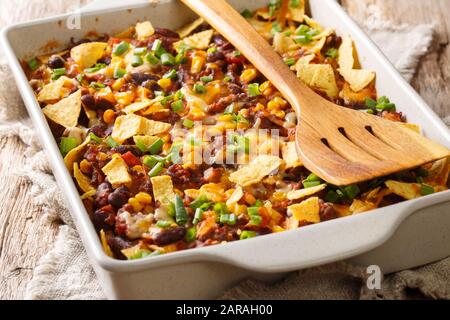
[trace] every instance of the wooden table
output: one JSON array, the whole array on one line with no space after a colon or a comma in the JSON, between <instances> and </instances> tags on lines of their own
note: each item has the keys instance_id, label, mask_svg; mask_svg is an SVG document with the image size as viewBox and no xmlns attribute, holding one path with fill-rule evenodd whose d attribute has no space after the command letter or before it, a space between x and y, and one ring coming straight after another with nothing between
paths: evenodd
<instances>
[{"instance_id":1,"label":"wooden table","mask_svg":"<svg viewBox=\"0 0 450 320\"><path fill-rule=\"evenodd\" d=\"M0 299L19 299L23 298L27 282L31 279L33 270L41 256L50 250L57 234L57 223L50 224L42 219L42 209L32 204L30 192L31 186L23 179L11 175L12 166L26 161L23 154L25 148L17 138L0 139L0 179L3 183L0 192ZM375 4L379 6L387 19L409 24L426 23L437 23L438 33L434 45L436 49L424 58L418 71L413 81L413 85L430 105L435 109L440 116L450 116L450 107L447 103L450 99L450 50L449 42L450 34L450 0L433 0L429 1L415 0L341 0L342 4L357 21L363 21L367 15L366 9L368 5Z\"/></svg>"}]
</instances>

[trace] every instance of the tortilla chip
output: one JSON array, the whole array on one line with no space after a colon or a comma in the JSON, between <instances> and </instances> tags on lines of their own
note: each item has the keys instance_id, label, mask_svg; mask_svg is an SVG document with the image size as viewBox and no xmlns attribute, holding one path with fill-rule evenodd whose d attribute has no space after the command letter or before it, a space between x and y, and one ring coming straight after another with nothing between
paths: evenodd
<instances>
[{"instance_id":1,"label":"tortilla chip","mask_svg":"<svg viewBox=\"0 0 450 320\"><path fill-rule=\"evenodd\" d=\"M108 180L114 188L124 185L128 185L132 182L132 178L128 171L128 166L126 163L119 155L115 154L112 159L107 165L102 168L103 173L107 176Z\"/></svg>"},{"instance_id":2,"label":"tortilla chip","mask_svg":"<svg viewBox=\"0 0 450 320\"><path fill-rule=\"evenodd\" d=\"M309 52L313 53L316 55L318 55L320 53L324 46L326 42L326 37L324 37L320 39L319 40L306 45L303 45L303 47L307 48Z\"/></svg>"},{"instance_id":3,"label":"tortilla chip","mask_svg":"<svg viewBox=\"0 0 450 320\"><path fill-rule=\"evenodd\" d=\"M275 51L281 54L294 50L300 47L301 46L297 45L293 39L289 37L282 33L276 33L273 40L273 46Z\"/></svg>"},{"instance_id":4,"label":"tortilla chip","mask_svg":"<svg viewBox=\"0 0 450 320\"><path fill-rule=\"evenodd\" d=\"M152 100L145 100L147 101L136 102L132 104L129 105L123 109L124 112L128 114L137 112L148 107L152 104Z\"/></svg>"},{"instance_id":5,"label":"tortilla chip","mask_svg":"<svg viewBox=\"0 0 450 320\"><path fill-rule=\"evenodd\" d=\"M421 134L421 127L418 125L410 123L399 123L403 126L414 131L419 134Z\"/></svg>"},{"instance_id":6,"label":"tortilla chip","mask_svg":"<svg viewBox=\"0 0 450 320\"><path fill-rule=\"evenodd\" d=\"M331 65L327 64L305 64L305 60L301 59L296 63L297 77L298 77L309 86L326 93L330 98L334 99L338 95L339 91L336 82L334 71Z\"/></svg>"},{"instance_id":7,"label":"tortilla chip","mask_svg":"<svg viewBox=\"0 0 450 320\"><path fill-rule=\"evenodd\" d=\"M58 100L65 97L70 93L70 89L63 87L69 82L73 81L64 75L57 80L49 83L44 86L39 93L37 98L39 102L42 102Z\"/></svg>"},{"instance_id":8,"label":"tortilla chip","mask_svg":"<svg viewBox=\"0 0 450 320\"><path fill-rule=\"evenodd\" d=\"M71 174L73 174L73 171L74 163L79 161L82 156L86 150L88 145L91 141L91 137L88 135L86 139L82 144L71 150L67 154L64 159L64 164L65 162L66 167Z\"/></svg>"},{"instance_id":9,"label":"tortilla chip","mask_svg":"<svg viewBox=\"0 0 450 320\"><path fill-rule=\"evenodd\" d=\"M293 142L288 142L282 146L282 157L283 159L286 163L286 169L294 168L299 167L303 165L297 154L296 145L295 141L291 141Z\"/></svg>"},{"instance_id":10,"label":"tortilla chip","mask_svg":"<svg viewBox=\"0 0 450 320\"><path fill-rule=\"evenodd\" d=\"M154 34L155 30L153 26L150 21L144 21L146 22L138 23L137 23L135 28L136 34L138 40L146 40L146 39Z\"/></svg>"},{"instance_id":11,"label":"tortilla chip","mask_svg":"<svg viewBox=\"0 0 450 320\"><path fill-rule=\"evenodd\" d=\"M331 35L335 33L335 30L330 28L328 28L322 31L318 34L314 36L313 35L313 40L319 40L325 38L326 38Z\"/></svg>"},{"instance_id":12,"label":"tortilla chip","mask_svg":"<svg viewBox=\"0 0 450 320\"><path fill-rule=\"evenodd\" d=\"M177 30L177 32L182 40L184 38L186 37L191 34L191 33L205 22L206 21L202 18L199 18L197 19L189 24L188 24Z\"/></svg>"},{"instance_id":13,"label":"tortilla chip","mask_svg":"<svg viewBox=\"0 0 450 320\"><path fill-rule=\"evenodd\" d=\"M355 52L353 42L350 36L347 35L342 38L342 43L339 49L338 60L338 64L341 70L352 70L355 66Z\"/></svg>"},{"instance_id":14,"label":"tortilla chip","mask_svg":"<svg viewBox=\"0 0 450 320\"><path fill-rule=\"evenodd\" d=\"M320 214L319 197L312 197L298 204L293 204L295 205L288 206L288 214L291 214L294 219L299 222L304 221L311 223L320 223Z\"/></svg>"},{"instance_id":15,"label":"tortilla chip","mask_svg":"<svg viewBox=\"0 0 450 320\"><path fill-rule=\"evenodd\" d=\"M230 206L238 202L243 197L244 193L242 188L241 187L237 187L232 194L228 200L227 199L226 205L229 206Z\"/></svg>"},{"instance_id":16,"label":"tortilla chip","mask_svg":"<svg viewBox=\"0 0 450 320\"><path fill-rule=\"evenodd\" d=\"M390 180L385 182L386 187L393 193L408 200L410 200L418 198L421 196L420 189L421 189L420 184L414 183L406 183Z\"/></svg>"},{"instance_id":17,"label":"tortilla chip","mask_svg":"<svg viewBox=\"0 0 450 320\"><path fill-rule=\"evenodd\" d=\"M323 184L318 186L304 189L296 190L288 192L287 197L288 200L296 200L311 196L323 190L327 187L327 184Z\"/></svg>"},{"instance_id":18,"label":"tortilla chip","mask_svg":"<svg viewBox=\"0 0 450 320\"><path fill-rule=\"evenodd\" d=\"M174 200L175 194L173 189L173 185L172 180L170 176L165 175L161 176L151 177L151 181L153 188L153 194L155 201L159 201L159 202L163 207L169 204Z\"/></svg>"},{"instance_id":19,"label":"tortilla chip","mask_svg":"<svg viewBox=\"0 0 450 320\"><path fill-rule=\"evenodd\" d=\"M354 70L339 69L340 74L342 75L345 80L349 83L351 88L353 92L358 92L362 90L368 86L374 80L376 76L375 72L368 70L362 70L352 69Z\"/></svg>"},{"instance_id":20,"label":"tortilla chip","mask_svg":"<svg viewBox=\"0 0 450 320\"><path fill-rule=\"evenodd\" d=\"M111 249L107 241L106 236L106 235L103 229L100 232L100 237L102 245L102 247L105 253L106 254L110 257L113 257L113 254Z\"/></svg>"},{"instance_id":21,"label":"tortilla chip","mask_svg":"<svg viewBox=\"0 0 450 320\"><path fill-rule=\"evenodd\" d=\"M174 42L174 47L177 51L181 51L182 46L186 46L192 49L204 50L207 49L211 41L212 37L214 33L214 30L210 29L211 30L202 31L175 43Z\"/></svg>"},{"instance_id":22,"label":"tortilla chip","mask_svg":"<svg viewBox=\"0 0 450 320\"><path fill-rule=\"evenodd\" d=\"M140 143L144 145L148 148L150 148L154 143L160 139L160 138L156 136L140 135L138 136L133 136L133 139L135 143L136 144Z\"/></svg>"},{"instance_id":23,"label":"tortilla chip","mask_svg":"<svg viewBox=\"0 0 450 320\"><path fill-rule=\"evenodd\" d=\"M71 54L72 59L78 64L78 66L82 69L88 68L93 66L103 55L106 48L107 48L108 44L104 42L91 42L87 43L83 43L71 49Z\"/></svg>"},{"instance_id":24,"label":"tortilla chip","mask_svg":"<svg viewBox=\"0 0 450 320\"><path fill-rule=\"evenodd\" d=\"M68 128L72 127L76 127L78 123L78 119L81 111L81 90L78 91L63 99L57 103L52 105L48 105L42 109L43 113L50 119L56 123Z\"/></svg>"},{"instance_id":25,"label":"tortilla chip","mask_svg":"<svg viewBox=\"0 0 450 320\"><path fill-rule=\"evenodd\" d=\"M94 190L91 190L87 192L80 196L81 200L93 199L96 193L96 189L92 189Z\"/></svg>"},{"instance_id":26,"label":"tortilla chip","mask_svg":"<svg viewBox=\"0 0 450 320\"><path fill-rule=\"evenodd\" d=\"M338 213L336 214L340 217L344 217L348 216L352 214L348 205L341 205L333 204L333 209Z\"/></svg>"},{"instance_id":27,"label":"tortilla chip","mask_svg":"<svg viewBox=\"0 0 450 320\"><path fill-rule=\"evenodd\" d=\"M354 200L353 200L352 204L349 209L352 214L356 214L369 211L377 208L377 206L372 203L363 201L361 200L356 199Z\"/></svg>"},{"instance_id":28,"label":"tortilla chip","mask_svg":"<svg viewBox=\"0 0 450 320\"><path fill-rule=\"evenodd\" d=\"M73 173L74 177L76 180L80 189L85 193L92 191L96 189L90 184L91 180L90 178L89 178L80 171L78 163L74 163L73 166Z\"/></svg>"},{"instance_id":29,"label":"tortilla chip","mask_svg":"<svg viewBox=\"0 0 450 320\"><path fill-rule=\"evenodd\" d=\"M304 0L299 0L297 6L293 6L293 2L289 1L287 18L300 23L304 21L305 9L305 5Z\"/></svg>"},{"instance_id":30,"label":"tortilla chip","mask_svg":"<svg viewBox=\"0 0 450 320\"><path fill-rule=\"evenodd\" d=\"M269 155L260 155L254 159L251 163L236 171L231 174L229 178L232 182L244 187L257 183L261 181L267 176L277 171L284 161L278 157Z\"/></svg>"},{"instance_id":31,"label":"tortilla chip","mask_svg":"<svg viewBox=\"0 0 450 320\"><path fill-rule=\"evenodd\" d=\"M116 118L112 134L113 139L121 143L135 135L147 135L152 136L166 131L170 129L171 125L167 123L150 120L146 118L137 115L131 114L126 115Z\"/></svg>"},{"instance_id":32,"label":"tortilla chip","mask_svg":"<svg viewBox=\"0 0 450 320\"><path fill-rule=\"evenodd\" d=\"M308 26L320 32L322 32L323 31L323 27L316 21L306 15L304 15L304 20Z\"/></svg>"}]
</instances>

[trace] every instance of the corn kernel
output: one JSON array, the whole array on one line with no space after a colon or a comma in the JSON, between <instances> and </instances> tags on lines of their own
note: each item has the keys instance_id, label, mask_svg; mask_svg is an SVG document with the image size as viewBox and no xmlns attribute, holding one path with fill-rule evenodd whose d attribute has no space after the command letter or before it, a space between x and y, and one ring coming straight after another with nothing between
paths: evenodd
<instances>
[{"instance_id":1,"label":"corn kernel","mask_svg":"<svg viewBox=\"0 0 450 320\"><path fill-rule=\"evenodd\" d=\"M139 212L145 207L135 198L131 198L128 200L128 204L130 204L135 212Z\"/></svg>"},{"instance_id":2,"label":"corn kernel","mask_svg":"<svg viewBox=\"0 0 450 320\"><path fill-rule=\"evenodd\" d=\"M199 108L195 107L192 107L189 111L188 118L192 120L202 120L206 115L204 111Z\"/></svg>"},{"instance_id":3,"label":"corn kernel","mask_svg":"<svg viewBox=\"0 0 450 320\"><path fill-rule=\"evenodd\" d=\"M133 171L134 170L137 172L145 173L145 171L143 167L144 166L138 165L137 165L133 167Z\"/></svg>"},{"instance_id":4,"label":"corn kernel","mask_svg":"<svg viewBox=\"0 0 450 320\"><path fill-rule=\"evenodd\" d=\"M106 161L108 159L108 155L106 153L100 152L96 155L98 156L96 157L98 161Z\"/></svg>"},{"instance_id":5,"label":"corn kernel","mask_svg":"<svg viewBox=\"0 0 450 320\"><path fill-rule=\"evenodd\" d=\"M260 85L260 89L261 91L265 91L267 89L271 87L271 83L268 81L266 81Z\"/></svg>"},{"instance_id":6,"label":"corn kernel","mask_svg":"<svg viewBox=\"0 0 450 320\"><path fill-rule=\"evenodd\" d=\"M224 122L228 122L232 121L233 118L232 115L223 115L219 117L218 116L218 120Z\"/></svg>"},{"instance_id":7,"label":"corn kernel","mask_svg":"<svg viewBox=\"0 0 450 320\"><path fill-rule=\"evenodd\" d=\"M237 203L235 203L228 207L228 208L231 212L237 215L243 214L247 213L247 206L245 205L240 205Z\"/></svg>"},{"instance_id":8,"label":"corn kernel","mask_svg":"<svg viewBox=\"0 0 450 320\"><path fill-rule=\"evenodd\" d=\"M119 91L124 84L125 84L125 79L123 78L121 78L117 80L113 83L112 88L115 91Z\"/></svg>"},{"instance_id":9,"label":"corn kernel","mask_svg":"<svg viewBox=\"0 0 450 320\"><path fill-rule=\"evenodd\" d=\"M281 119L284 119L285 117L285 112L281 110L276 110L270 113L272 113L272 114Z\"/></svg>"},{"instance_id":10,"label":"corn kernel","mask_svg":"<svg viewBox=\"0 0 450 320\"><path fill-rule=\"evenodd\" d=\"M272 231L276 233L285 231L285 229L277 225L278 226L274 226L272 230Z\"/></svg>"},{"instance_id":11,"label":"corn kernel","mask_svg":"<svg viewBox=\"0 0 450 320\"><path fill-rule=\"evenodd\" d=\"M83 173L88 174L92 173L92 166L90 162L87 160L85 159L81 161L80 165L80 169Z\"/></svg>"},{"instance_id":12,"label":"corn kernel","mask_svg":"<svg viewBox=\"0 0 450 320\"><path fill-rule=\"evenodd\" d=\"M165 90L167 90L172 84L172 80L169 78L164 78L162 79L161 79L157 82L159 86Z\"/></svg>"},{"instance_id":13,"label":"corn kernel","mask_svg":"<svg viewBox=\"0 0 450 320\"><path fill-rule=\"evenodd\" d=\"M240 80L245 83L249 83L255 79L257 75L257 71L253 68L250 68L243 71L240 77Z\"/></svg>"},{"instance_id":14,"label":"corn kernel","mask_svg":"<svg viewBox=\"0 0 450 320\"><path fill-rule=\"evenodd\" d=\"M131 92L119 92L114 95L118 103L125 106L129 105L133 102L134 98L134 94Z\"/></svg>"},{"instance_id":15,"label":"corn kernel","mask_svg":"<svg viewBox=\"0 0 450 320\"><path fill-rule=\"evenodd\" d=\"M247 192L245 192L243 198L246 203L250 205L254 205L256 203L256 199L255 198L251 193Z\"/></svg>"},{"instance_id":16,"label":"corn kernel","mask_svg":"<svg viewBox=\"0 0 450 320\"><path fill-rule=\"evenodd\" d=\"M274 99L275 102L282 107L286 106L287 104L287 103L284 99L279 96L276 96Z\"/></svg>"},{"instance_id":17,"label":"corn kernel","mask_svg":"<svg viewBox=\"0 0 450 320\"><path fill-rule=\"evenodd\" d=\"M114 110L110 109L109 109L105 111L103 115L103 119L106 124L113 124L115 120L116 115L115 114Z\"/></svg>"},{"instance_id":18,"label":"corn kernel","mask_svg":"<svg viewBox=\"0 0 450 320\"><path fill-rule=\"evenodd\" d=\"M193 58L192 57L191 69L191 73L196 74L200 72L205 64L206 60L206 53L203 51L197 51Z\"/></svg>"},{"instance_id":19,"label":"corn kernel","mask_svg":"<svg viewBox=\"0 0 450 320\"><path fill-rule=\"evenodd\" d=\"M224 126L225 128L231 130L229 129L234 129L236 128L236 124L232 122L228 122L224 124Z\"/></svg>"},{"instance_id":20,"label":"corn kernel","mask_svg":"<svg viewBox=\"0 0 450 320\"><path fill-rule=\"evenodd\" d=\"M152 202L152 198L148 193L144 192L139 192L141 193L136 194L135 199L136 199L142 204L150 204Z\"/></svg>"},{"instance_id":21,"label":"corn kernel","mask_svg":"<svg viewBox=\"0 0 450 320\"><path fill-rule=\"evenodd\" d=\"M269 102L267 106L267 109L270 111L272 111L278 108L278 104L273 100L269 101Z\"/></svg>"},{"instance_id":22,"label":"corn kernel","mask_svg":"<svg viewBox=\"0 0 450 320\"><path fill-rule=\"evenodd\" d=\"M265 106L263 105L264 104L258 103L254 109L254 111L260 111L264 110Z\"/></svg>"}]
</instances>

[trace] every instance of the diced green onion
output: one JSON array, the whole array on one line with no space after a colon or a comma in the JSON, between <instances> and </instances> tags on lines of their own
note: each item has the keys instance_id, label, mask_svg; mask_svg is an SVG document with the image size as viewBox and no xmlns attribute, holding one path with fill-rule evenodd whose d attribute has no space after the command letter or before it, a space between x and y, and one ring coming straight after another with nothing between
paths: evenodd
<instances>
[{"instance_id":1,"label":"diced green onion","mask_svg":"<svg viewBox=\"0 0 450 320\"><path fill-rule=\"evenodd\" d=\"M250 217L250 221L249 224L253 226L260 226L262 222L262 220L263 220L261 216L257 216L255 215Z\"/></svg>"},{"instance_id":2,"label":"diced green onion","mask_svg":"<svg viewBox=\"0 0 450 320\"><path fill-rule=\"evenodd\" d=\"M143 159L143 161L144 165L148 167L148 168L152 168L159 162L157 158L153 156L145 156Z\"/></svg>"},{"instance_id":3,"label":"diced green onion","mask_svg":"<svg viewBox=\"0 0 450 320\"><path fill-rule=\"evenodd\" d=\"M259 207L248 207L247 210L249 216L259 216Z\"/></svg>"},{"instance_id":4,"label":"diced green onion","mask_svg":"<svg viewBox=\"0 0 450 320\"><path fill-rule=\"evenodd\" d=\"M213 77L211 76L204 76L200 78L201 81L205 83L207 83L213 81Z\"/></svg>"},{"instance_id":5,"label":"diced green onion","mask_svg":"<svg viewBox=\"0 0 450 320\"><path fill-rule=\"evenodd\" d=\"M142 65L144 63L142 57L137 55L134 55L131 60L131 64L133 67L137 67Z\"/></svg>"},{"instance_id":6,"label":"diced green onion","mask_svg":"<svg viewBox=\"0 0 450 320\"><path fill-rule=\"evenodd\" d=\"M235 51L234 50L232 54L233 56L234 57L240 57L242 54L240 51L236 50Z\"/></svg>"},{"instance_id":7,"label":"diced green onion","mask_svg":"<svg viewBox=\"0 0 450 320\"><path fill-rule=\"evenodd\" d=\"M189 228L186 233L186 240L188 243L193 242L196 238L196 228L194 227L190 228Z\"/></svg>"},{"instance_id":8,"label":"diced green onion","mask_svg":"<svg viewBox=\"0 0 450 320\"><path fill-rule=\"evenodd\" d=\"M164 145L164 141L161 139L159 139L153 143L149 148L148 151L152 154L158 154L163 146Z\"/></svg>"},{"instance_id":9,"label":"diced green onion","mask_svg":"<svg viewBox=\"0 0 450 320\"><path fill-rule=\"evenodd\" d=\"M197 83L194 86L194 91L199 94L203 94L206 93L207 89L204 85Z\"/></svg>"},{"instance_id":10,"label":"diced green onion","mask_svg":"<svg viewBox=\"0 0 450 320\"><path fill-rule=\"evenodd\" d=\"M147 48L145 47L139 47L134 49L134 54L137 55L143 55L147 53Z\"/></svg>"},{"instance_id":11,"label":"diced green onion","mask_svg":"<svg viewBox=\"0 0 450 320\"><path fill-rule=\"evenodd\" d=\"M224 113L226 115L233 114L235 111L235 104L233 103L231 104L225 108Z\"/></svg>"},{"instance_id":12,"label":"diced green onion","mask_svg":"<svg viewBox=\"0 0 450 320\"><path fill-rule=\"evenodd\" d=\"M300 2L300 0L290 0L290 4L289 2L290 7L297 8L299 6Z\"/></svg>"},{"instance_id":13,"label":"diced green onion","mask_svg":"<svg viewBox=\"0 0 450 320\"><path fill-rule=\"evenodd\" d=\"M182 100L178 100L174 102L171 105L171 109L176 112L182 111L184 108L183 102Z\"/></svg>"},{"instance_id":14,"label":"diced green onion","mask_svg":"<svg viewBox=\"0 0 450 320\"><path fill-rule=\"evenodd\" d=\"M160 228L166 228L170 227L172 223L169 221L157 221L156 226Z\"/></svg>"},{"instance_id":15,"label":"diced green onion","mask_svg":"<svg viewBox=\"0 0 450 320\"><path fill-rule=\"evenodd\" d=\"M233 79L229 76L225 76L223 80L225 82L231 82Z\"/></svg>"},{"instance_id":16,"label":"diced green onion","mask_svg":"<svg viewBox=\"0 0 450 320\"><path fill-rule=\"evenodd\" d=\"M201 220L203 215L203 210L201 208L197 208L195 211L193 222L194 225L198 224Z\"/></svg>"},{"instance_id":17,"label":"diced green onion","mask_svg":"<svg viewBox=\"0 0 450 320\"><path fill-rule=\"evenodd\" d=\"M111 136L108 136L105 140L105 141L110 148L115 148L119 146L119 143L114 140Z\"/></svg>"},{"instance_id":18,"label":"diced green onion","mask_svg":"<svg viewBox=\"0 0 450 320\"><path fill-rule=\"evenodd\" d=\"M207 51L207 53L212 54L217 52L219 50L215 47L210 47Z\"/></svg>"},{"instance_id":19,"label":"diced green onion","mask_svg":"<svg viewBox=\"0 0 450 320\"><path fill-rule=\"evenodd\" d=\"M351 200L352 200L360 193L360 189L359 189L358 185L354 184L356 185L352 185L341 188L341 189L345 195L345 196Z\"/></svg>"},{"instance_id":20,"label":"diced green onion","mask_svg":"<svg viewBox=\"0 0 450 320\"><path fill-rule=\"evenodd\" d=\"M98 82L92 82L90 83L90 87L91 87L97 90L98 89L107 87L106 86L106 85L102 83Z\"/></svg>"},{"instance_id":21,"label":"diced green onion","mask_svg":"<svg viewBox=\"0 0 450 320\"><path fill-rule=\"evenodd\" d=\"M376 101L370 98L366 98L365 100L365 104L370 108L374 110L377 109L383 111L394 111L396 110L396 106L395 104L390 102L390 100L385 96L379 97Z\"/></svg>"},{"instance_id":22,"label":"diced green onion","mask_svg":"<svg viewBox=\"0 0 450 320\"><path fill-rule=\"evenodd\" d=\"M165 98L161 100L160 103L164 106L171 100L174 98L174 95L169 95L165 97L163 97Z\"/></svg>"},{"instance_id":23,"label":"diced green onion","mask_svg":"<svg viewBox=\"0 0 450 320\"><path fill-rule=\"evenodd\" d=\"M234 144L229 145L228 148L231 152L244 152L248 154L250 151L250 141L248 137L245 137L237 134L233 134L232 136L231 134L231 138L234 143Z\"/></svg>"},{"instance_id":24,"label":"diced green onion","mask_svg":"<svg viewBox=\"0 0 450 320\"><path fill-rule=\"evenodd\" d=\"M251 231L245 230L244 232L243 230L240 236L240 240L243 240L255 237L257 236L257 233L255 231Z\"/></svg>"},{"instance_id":25,"label":"diced green onion","mask_svg":"<svg viewBox=\"0 0 450 320\"><path fill-rule=\"evenodd\" d=\"M228 209L225 203L216 203L213 208L214 211L219 214L226 214L228 213Z\"/></svg>"},{"instance_id":26,"label":"diced green onion","mask_svg":"<svg viewBox=\"0 0 450 320\"><path fill-rule=\"evenodd\" d=\"M274 22L273 24L272 22L271 34L273 34L273 35L282 31L282 29L279 23L278 22Z\"/></svg>"},{"instance_id":27,"label":"diced green onion","mask_svg":"<svg viewBox=\"0 0 450 320\"><path fill-rule=\"evenodd\" d=\"M295 58L288 58L284 60L285 64L289 66L291 66L295 64L296 62Z\"/></svg>"},{"instance_id":28,"label":"diced green onion","mask_svg":"<svg viewBox=\"0 0 450 320\"><path fill-rule=\"evenodd\" d=\"M170 217L174 218L176 214L175 207L174 203L171 201L168 206L167 209L167 213Z\"/></svg>"},{"instance_id":29,"label":"diced green onion","mask_svg":"<svg viewBox=\"0 0 450 320\"><path fill-rule=\"evenodd\" d=\"M64 68L58 68L53 70L53 73L51 77L52 80L56 80L67 73L67 70Z\"/></svg>"},{"instance_id":30,"label":"diced green onion","mask_svg":"<svg viewBox=\"0 0 450 320\"><path fill-rule=\"evenodd\" d=\"M152 53L148 53L145 58L150 64L155 65L159 63L159 59L153 54Z\"/></svg>"},{"instance_id":31,"label":"diced green onion","mask_svg":"<svg viewBox=\"0 0 450 320\"><path fill-rule=\"evenodd\" d=\"M102 63L96 63L94 67L88 68L84 70L87 73L93 73L98 71L106 67L106 64Z\"/></svg>"},{"instance_id":32,"label":"diced green onion","mask_svg":"<svg viewBox=\"0 0 450 320\"><path fill-rule=\"evenodd\" d=\"M332 190L329 190L325 196L325 201L333 203L337 203L341 198L337 193L336 191Z\"/></svg>"},{"instance_id":33,"label":"diced green onion","mask_svg":"<svg viewBox=\"0 0 450 320\"><path fill-rule=\"evenodd\" d=\"M178 65L184 64L188 62L188 58L186 57L185 57L184 53L180 52L180 54L179 52L175 58L175 64Z\"/></svg>"},{"instance_id":34,"label":"diced green onion","mask_svg":"<svg viewBox=\"0 0 450 320\"><path fill-rule=\"evenodd\" d=\"M202 195L197 198L197 199L192 202L191 202L190 206L192 209L196 209L200 208L203 204L208 202L209 201L207 197L208 196Z\"/></svg>"},{"instance_id":35,"label":"diced green onion","mask_svg":"<svg viewBox=\"0 0 450 320\"><path fill-rule=\"evenodd\" d=\"M374 115L376 111L375 111L372 109L368 109L366 112L369 114Z\"/></svg>"},{"instance_id":36,"label":"diced green onion","mask_svg":"<svg viewBox=\"0 0 450 320\"><path fill-rule=\"evenodd\" d=\"M113 75L115 79L117 79L121 78L125 76L127 72L126 70L121 68L118 66L116 66L114 70L114 75Z\"/></svg>"},{"instance_id":37,"label":"diced green onion","mask_svg":"<svg viewBox=\"0 0 450 320\"><path fill-rule=\"evenodd\" d=\"M180 90L178 90L175 94L175 98L176 98L180 100L184 98L184 95L182 91Z\"/></svg>"},{"instance_id":38,"label":"diced green onion","mask_svg":"<svg viewBox=\"0 0 450 320\"><path fill-rule=\"evenodd\" d=\"M259 95L261 94L259 88L259 84L257 83L253 83L248 85L248 93L250 97L260 96Z\"/></svg>"},{"instance_id":39,"label":"diced green onion","mask_svg":"<svg viewBox=\"0 0 450 320\"><path fill-rule=\"evenodd\" d=\"M70 137L62 137L60 143L60 149L61 153L63 156L64 157L73 149L77 147L78 145L76 138Z\"/></svg>"},{"instance_id":40,"label":"diced green onion","mask_svg":"<svg viewBox=\"0 0 450 320\"><path fill-rule=\"evenodd\" d=\"M175 204L175 208L176 216L175 214L176 221L178 225L183 225L187 223L188 219L188 215L182 199L178 194L176 194L174 204Z\"/></svg>"},{"instance_id":41,"label":"diced green onion","mask_svg":"<svg viewBox=\"0 0 450 320\"><path fill-rule=\"evenodd\" d=\"M103 142L103 139L97 136L93 133L91 132L89 135L91 139L92 140L97 143L100 144Z\"/></svg>"},{"instance_id":42,"label":"diced green onion","mask_svg":"<svg viewBox=\"0 0 450 320\"><path fill-rule=\"evenodd\" d=\"M322 184L322 182L320 181L304 181L303 184L304 188L306 189L318 186Z\"/></svg>"},{"instance_id":43,"label":"diced green onion","mask_svg":"<svg viewBox=\"0 0 450 320\"><path fill-rule=\"evenodd\" d=\"M165 79L173 79L177 77L177 71L175 69L171 69L171 70L164 74L163 77Z\"/></svg>"},{"instance_id":44,"label":"diced green onion","mask_svg":"<svg viewBox=\"0 0 450 320\"><path fill-rule=\"evenodd\" d=\"M78 74L76 77L76 80L81 83L82 82L84 78L84 74L80 73L82 74Z\"/></svg>"},{"instance_id":45,"label":"diced green onion","mask_svg":"<svg viewBox=\"0 0 450 320\"><path fill-rule=\"evenodd\" d=\"M163 53L161 56L161 64L167 66L173 66L175 63L175 58L169 53Z\"/></svg>"},{"instance_id":46,"label":"diced green onion","mask_svg":"<svg viewBox=\"0 0 450 320\"><path fill-rule=\"evenodd\" d=\"M242 16L247 19L251 18L253 15L251 11L247 9L244 9L241 13Z\"/></svg>"},{"instance_id":47,"label":"diced green onion","mask_svg":"<svg viewBox=\"0 0 450 320\"><path fill-rule=\"evenodd\" d=\"M293 37L294 41L299 44L307 44L311 42L312 40L312 39L309 35L305 34L306 35L298 35Z\"/></svg>"},{"instance_id":48,"label":"diced green onion","mask_svg":"<svg viewBox=\"0 0 450 320\"><path fill-rule=\"evenodd\" d=\"M148 172L149 177L155 177L159 175L162 171L164 167L164 163L163 162L159 162L150 170L149 174Z\"/></svg>"},{"instance_id":49,"label":"diced green onion","mask_svg":"<svg viewBox=\"0 0 450 320\"><path fill-rule=\"evenodd\" d=\"M152 51L156 52L160 50L162 45L162 41L160 39L156 39L153 44L152 47Z\"/></svg>"},{"instance_id":50,"label":"diced green onion","mask_svg":"<svg viewBox=\"0 0 450 320\"><path fill-rule=\"evenodd\" d=\"M232 226L236 224L236 218L235 214L232 214L224 213L220 215L219 222L223 224L226 224Z\"/></svg>"},{"instance_id":51,"label":"diced green onion","mask_svg":"<svg viewBox=\"0 0 450 320\"><path fill-rule=\"evenodd\" d=\"M37 70L39 66L39 64L38 60L34 58L35 59L32 59L28 61L27 62L28 67L33 71Z\"/></svg>"},{"instance_id":52,"label":"diced green onion","mask_svg":"<svg viewBox=\"0 0 450 320\"><path fill-rule=\"evenodd\" d=\"M147 153L148 152L148 148L146 144L140 140L136 140L135 143L136 147L143 153Z\"/></svg>"},{"instance_id":53,"label":"diced green onion","mask_svg":"<svg viewBox=\"0 0 450 320\"><path fill-rule=\"evenodd\" d=\"M303 35L307 33L310 29L307 25L306 25L303 24L299 26L296 30L296 34L299 35Z\"/></svg>"},{"instance_id":54,"label":"diced green onion","mask_svg":"<svg viewBox=\"0 0 450 320\"><path fill-rule=\"evenodd\" d=\"M328 49L325 55L325 56L329 58L334 59L336 58L338 54L338 50L334 48L329 48L331 49Z\"/></svg>"},{"instance_id":55,"label":"diced green onion","mask_svg":"<svg viewBox=\"0 0 450 320\"><path fill-rule=\"evenodd\" d=\"M125 53L130 49L130 44L128 42L122 41L114 48L113 53L113 54L117 56L121 56Z\"/></svg>"},{"instance_id":56,"label":"diced green onion","mask_svg":"<svg viewBox=\"0 0 450 320\"><path fill-rule=\"evenodd\" d=\"M193 128L195 123L193 123L195 122L189 119L184 119L183 122L183 126L189 129Z\"/></svg>"},{"instance_id":57,"label":"diced green onion","mask_svg":"<svg viewBox=\"0 0 450 320\"><path fill-rule=\"evenodd\" d=\"M435 193L435 191L434 187L431 186L426 184L422 184L421 186L421 190L420 191L422 196L425 196L430 195L434 193Z\"/></svg>"}]
</instances>

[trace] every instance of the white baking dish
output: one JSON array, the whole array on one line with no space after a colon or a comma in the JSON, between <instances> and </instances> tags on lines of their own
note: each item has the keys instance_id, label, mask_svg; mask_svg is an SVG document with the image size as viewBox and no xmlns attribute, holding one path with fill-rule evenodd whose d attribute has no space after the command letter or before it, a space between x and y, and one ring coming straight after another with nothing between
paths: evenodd
<instances>
[{"instance_id":1,"label":"white baking dish","mask_svg":"<svg viewBox=\"0 0 450 320\"><path fill-rule=\"evenodd\" d=\"M68 172L45 119L23 72L18 60L46 53L43 49L49 40L57 40L61 45L53 50L62 49L71 37L80 38L89 31L113 33L124 29L140 20L150 19L155 26L177 28L192 20L195 16L177 1L165 0L157 4L147 4L134 7L83 13L81 21L83 30L69 30L64 26L68 15L12 26L3 31L2 42L20 91L52 165L55 176L70 204L72 215L89 256L107 296L112 299L182 298L191 299L213 298L218 296L227 288L249 276L265 280L274 279L286 272L350 258L355 262L365 264L378 264L386 273L420 265L441 259L450 255L450 191L380 209L367 213L335 220L290 231L227 244L173 253L136 261L121 261L112 259L104 254L97 235ZM356 42L363 67L377 70L377 86L380 94L389 96L408 117L409 121L421 125L426 135L450 148L450 131L394 69L384 56L334 0L309 0L312 16L326 26L334 27L341 34L350 33ZM265 5L268 0L232 0L232 4L239 9L247 8L252 9Z\"/></svg>"}]
</instances>

